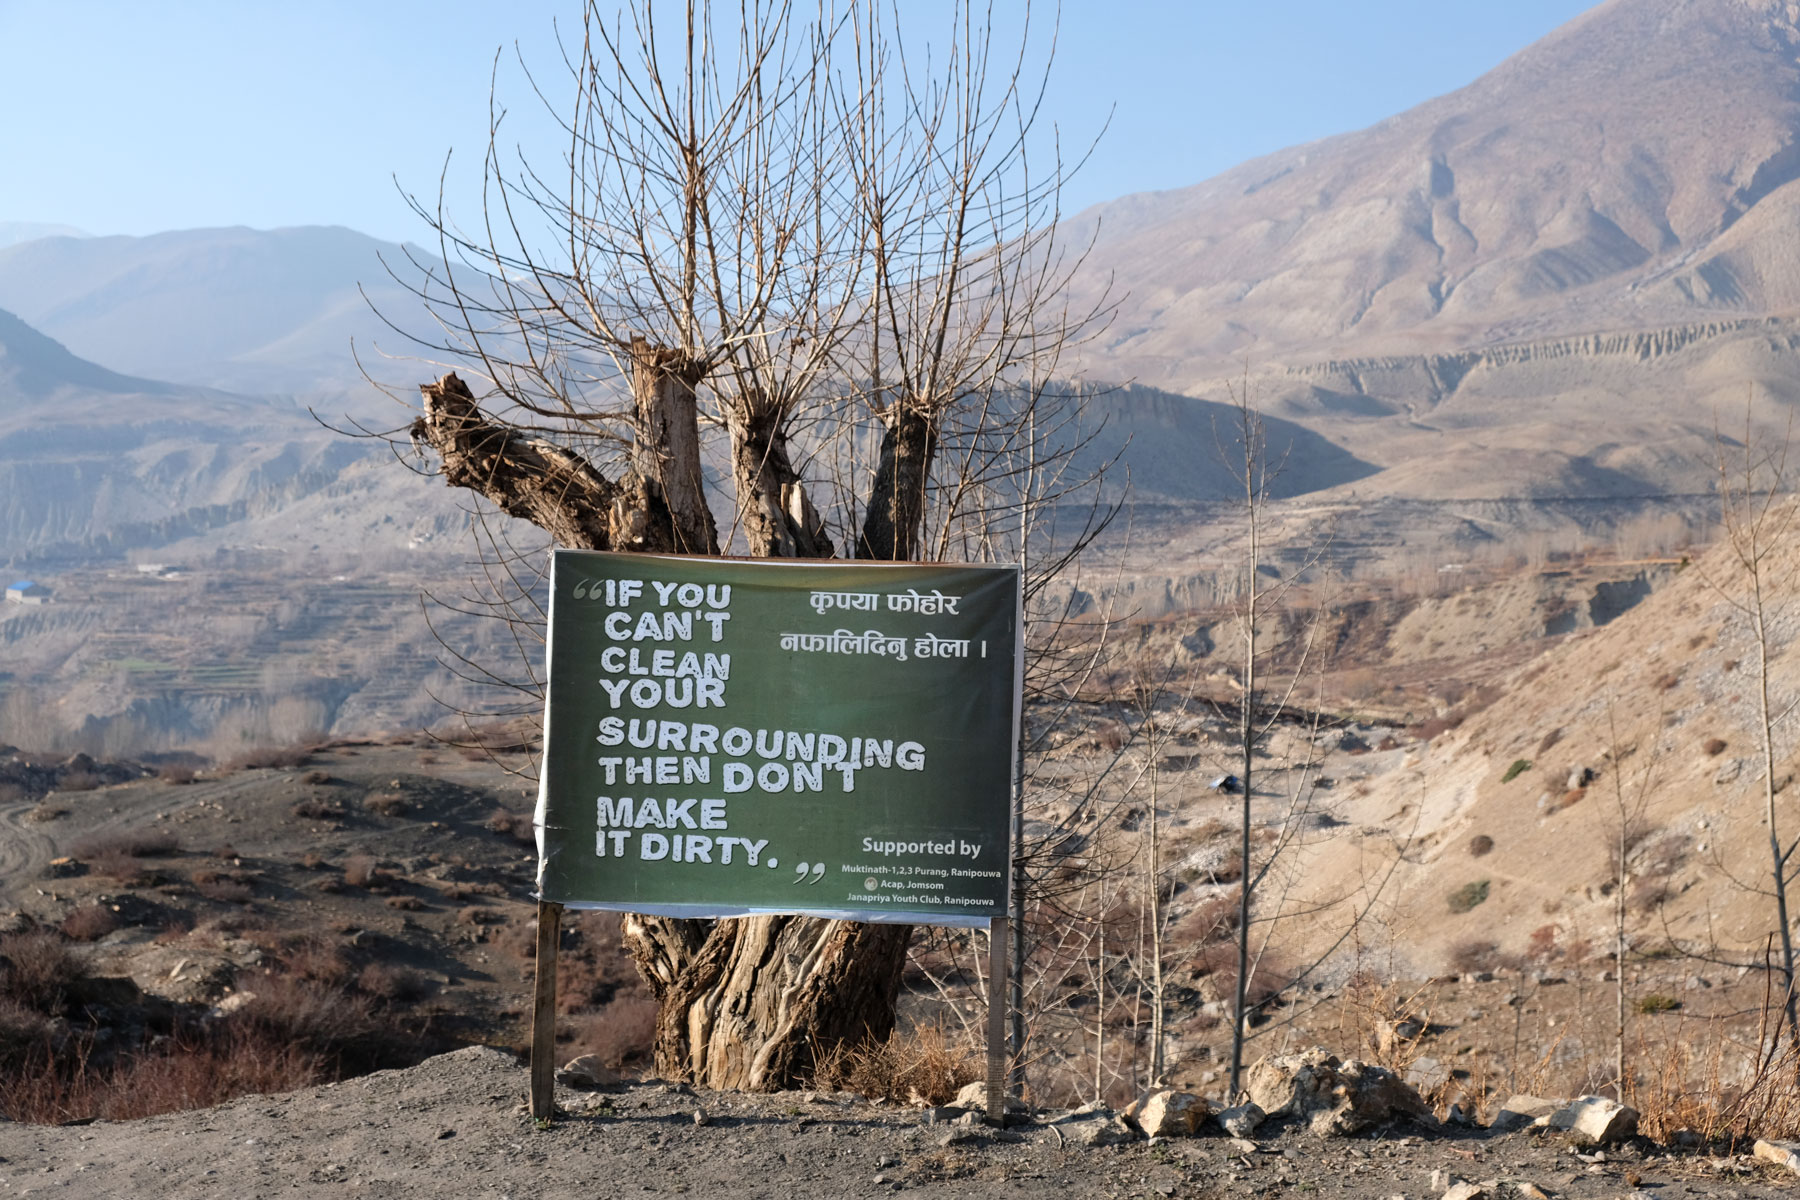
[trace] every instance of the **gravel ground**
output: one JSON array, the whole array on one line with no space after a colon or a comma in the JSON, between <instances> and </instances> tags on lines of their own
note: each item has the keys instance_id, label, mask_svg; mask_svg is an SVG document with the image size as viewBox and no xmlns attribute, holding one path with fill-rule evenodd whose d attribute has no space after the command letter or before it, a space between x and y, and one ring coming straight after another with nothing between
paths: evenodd
<instances>
[{"instance_id":1,"label":"gravel ground","mask_svg":"<svg viewBox=\"0 0 1800 1200\"><path fill-rule=\"evenodd\" d=\"M1794 1177L1749 1159L1667 1154L1645 1143L1609 1151L1605 1161L1587 1161L1556 1139L1524 1133L1493 1137L1478 1129L1417 1133L1402 1128L1351 1139L1322 1141L1301 1129L1263 1129L1255 1145L1221 1136L1084 1148L1049 1125L1001 1131L922 1122L920 1111L832 1096L696 1094L683 1087L646 1082L611 1094L558 1092L568 1117L540 1130L524 1113L526 1072L509 1054L476 1046L416 1066L279 1096L247 1097L215 1109L127 1122L48 1127L0 1123L0 1197L54 1194L76 1197L290 1197L294 1196L591 1198L665 1194L742 1197L879 1196L903 1191L931 1196L1340 1196L1368 1200L1399 1196L1437 1200L1455 1181L1526 1180L1554 1198L1792 1196ZM1491 1200L1519 1192L1502 1184Z\"/></svg>"}]
</instances>

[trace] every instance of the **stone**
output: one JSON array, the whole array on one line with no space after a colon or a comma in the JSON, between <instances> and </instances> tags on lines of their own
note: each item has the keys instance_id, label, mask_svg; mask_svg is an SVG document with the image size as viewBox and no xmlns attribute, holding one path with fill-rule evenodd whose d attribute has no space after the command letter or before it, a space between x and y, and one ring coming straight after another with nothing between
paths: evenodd
<instances>
[{"instance_id":1,"label":"stone","mask_svg":"<svg viewBox=\"0 0 1800 1200\"><path fill-rule=\"evenodd\" d=\"M1051 1122L1066 1140L1077 1146L1094 1147L1124 1144L1136 1140L1139 1134L1121 1115L1104 1108L1090 1108L1085 1106Z\"/></svg>"},{"instance_id":2,"label":"stone","mask_svg":"<svg viewBox=\"0 0 1800 1200\"><path fill-rule=\"evenodd\" d=\"M1540 1187L1531 1181L1523 1180L1507 1180L1506 1186L1510 1195L1521 1200L1550 1200L1549 1195Z\"/></svg>"},{"instance_id":3,"label":"stone","mask_svg":"<svg viewBox=\"0 0 1800 1200\"><path fill-rule=\"evenodd\" d=\"M1431 1111L1416 1091L1390 1069L1354 1060L1341 1060L1318 1046L1297 1053L1265 1056L1249 1069L1246 1090L1250 1100L1271 1116L1289 1116L1305 1119L1316 1136L1347 1136L1403 1118L1434 1125Z\"/></svg>"},{"instance_id":4,"label":"stone","mask_svg":"<svg viewBox=\"0 0 1800 1200\"><path fill-rule=\"evenodd\" d=\"M1492 1194L1485 1184L1453 1179L1442 1195L1441 1200L1486 1200Z\"/></svg>"},{"instance_id":5,"label":"stone","mask_svg":"<svg viewBox=\"0 0 1800 1200\"><path fill-rule=\"evenodd\" d=\"M1700 1132L1691 1128L1684 1127L1673 1132L1669 1138L1669 1144L1677 1148L1693 1150L1706 1146L1706 1137Z\"/></svg>"},{"instance_id":6,"label":"stone","mask_svg":"<svg viewBox=\"0 0 1800 1200\"><path fill-rule=\"evenodd\" d=\"M1204 1099L1191 1093L1164 1088L1145 1093L1124 1111L1124 1116L1149 1137L1185 1137L1194 1135L1211 1115L1210 1106Z\"/></svg>"},{"instance_id":7,"label":"stone","mask_svg":"<svg viewBox=\"0 0 1800 1200\"><path fill-rule=\"evenodd\" d=\"M938 1140L938 1145L946 1147L975 1144L982 1140L983 1135L977 1128L956 1127L945 1132Z\"/></svg>"},{"instance_id":8,"label":"stone","mask_svg":"<svg viewBox=\"0 0 1800 1200\"><path fill-rule=\"evenodd\" d=\"M1528 1127L1555 1114L1562 1106L1562 1102L1526 1094L1517 1094L1508 1099L1500 1108L1490 1126L1491 1133L1505 1134Z\"/></svg>"},{"instance_id":9,"label":"stone","mask_svg":"<svg viewBox=\"0 0 1800 1200\"><path fill-rule=\"evenodd\" d=\"M1794 1174L1800 1174L1800 1142L1758 1139L1754 1144L1753 1151L1755 1157L1784 1167Z\"/></svg>"},{"instance_id":10,"label":"stone","mask_svg":"<svg viewBox=\"0 0 1800 1200\"><path fill-rule=\"evenodd\" d=\"M1635 1134L1639 1115L1635 1109L1605 1097L1591 1095L1578 1098L1555 1113L1548 1122L1551 1128L1569 1132L1592 1144L1604 1145L1623 1140Z\"/></svg>"},{"instance_id":11,"label":"stone","mask_svg":"<svg viewBox=\"0 0 1800 1200\"><path fill-rule=\"evenodd\" d=\"M623 1082L617 1074L605 1066L597 1055L581 1055L567 1062L555 1075L555 1081L564 1086L579 1090L606 1090L621 1087Z\"/></svg>"},{"instance_id":12,"label":"stone","mask_svg":"<svg viewBox=\"0 0 1800 1200\"><path fill-rule=\"evenodd\" d=\"M950 1123L965 1115L969 1110L953 1105L928 1107L921 1112L921 1123L928 1125Z\"/></svg>"},{"instance_id":13,"label":"stone","mask_svg":"<svg viewBox=\"0 0 1800 1200\"><path fill-rule=\"evenodd\" d=\"M1264 1111L1253 1102L1222 1109L1216 1116L1218 1123L1230 1136L1240 1139L1246 1139L1260 1127L1266 1118Z\"/></svg>"}]
</instances>

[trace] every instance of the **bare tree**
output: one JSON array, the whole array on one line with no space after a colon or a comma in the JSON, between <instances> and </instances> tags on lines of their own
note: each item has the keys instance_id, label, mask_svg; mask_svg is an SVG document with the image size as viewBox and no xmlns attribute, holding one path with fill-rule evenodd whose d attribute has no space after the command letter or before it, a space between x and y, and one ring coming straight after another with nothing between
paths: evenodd
<instances>
[{"instance_id":1,"label":"bare tree","mask_svg":"<svg viewBox=\"0 0 1800 1200\"><path fill-rule=\"evenodd\" d=\"M1755 650L1757 667L1756 710L1752 731L1761 763L1764 812L1770 857L1768 894L1774 903L1786 1027L1790 1045L1800 1045L1800 1016L1796 1009L1796 962L1789 915L1788 886L1793 877L1790 861L1800 841L1785 843L1777 800L1779 786L1776 771L1784 736L1782 726L1794 711L1796 701L1774 697L1770 658L1778 643L1776 629L1788 610L1800 572L1790 544L1799 511L1790 494L1786 465L1792 441L1792 425L1778 438L1761 437L1752 424L1751 397L1747 398L1743 436L1739 441L1716 435L1716 469L1725 568L1715 571L1697 563L1702 579L1737 614Z\"/></svg>"},{"instance_id":2,"label":"bare tree","mask_svg":"<svg viewBox=\"0 0 1800 1200\"><path fill-rule=\"evenodd\" d=\"M1002 59L983 13L960 2L934 73L908 59L877 0L861 0L843 14L747 0L729 13L689 0L672 32L660 4L638 0L614 15L591 2L563 58L575 101L565 109L532 79L568 142L559 174L503 162L497 109L484 170L489 201L479 233L462 233L438 206L414 205L438 236L444 268L425 263L419 295L447 335L432 352L478 381L479 394L455 372L426 385L411 439L446 478L567 547L701 554L739 547L757 556L909 558L1028 559L1028 594L1095 533L1092 521L1059 539L1032 532L1066 487L1073 392L1048 386L1060 353L1099 313L1067 313L1055 298L1079 259L1054 239L1063 162L1034 175L1028 157L1044 75L1021 50ZM910 928L777 916L709 922L628 916L624 939L659 1000L657 1070L717 1087L773 1088L795 1084L840 1044L890 1032ZM540 622L526 570L488 569L509 618Z\"/></svg>"}]
</instances>

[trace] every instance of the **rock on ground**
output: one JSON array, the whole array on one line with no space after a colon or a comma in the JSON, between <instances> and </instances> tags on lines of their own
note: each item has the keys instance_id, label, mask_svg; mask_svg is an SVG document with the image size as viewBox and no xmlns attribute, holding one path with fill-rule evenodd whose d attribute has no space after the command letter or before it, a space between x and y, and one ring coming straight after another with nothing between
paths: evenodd
<instances>
[{"instance_id":1,"label":"rock on ground","mask_svg":"<svg viewBox=\"0 0 1800 1200\"><path fill-rule=\"evenodd\" d=\"M1305 1119L1318 1136L1346 1136L1404 1118L1433 1125L1432 1114L1417 1092L1390 1070L1353 1059L1342 1061L1322 1048L1315 1047L1295 1054L1267 1056L1252 1066L1247 1077L1248 1098L1271 1116L1289 1116Z\"/></svg>"},{"instance_id":2,"label":"rock on ground","mask_svg":"<svg viewBox=\"0 0 1800 1200\"><path fill-rule=\"evenodd\" d=\"M1620 1141L1635 1134L1639 1117L1637 1110L1605 1097L1590 1095L1574 1100L1554 1114L1549 1121L1550 1128L1567 1131L1595 1145L1605 1145Z\"/></svg>"}]
</instances>

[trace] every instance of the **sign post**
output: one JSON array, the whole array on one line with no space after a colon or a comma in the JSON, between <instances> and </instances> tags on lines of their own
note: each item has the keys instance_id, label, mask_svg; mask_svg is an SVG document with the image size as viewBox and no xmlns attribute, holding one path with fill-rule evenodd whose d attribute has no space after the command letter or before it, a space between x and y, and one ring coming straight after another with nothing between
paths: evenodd
<instances>
[{"instance_id":1,"label":"sign post","mask_svg":"<svg viewBox=\"0 0 1800 1200\"><path fill-rule=\"evenodd\" d=\"M544 757L536 815L541 905L705 918L784 912L860 921L987 927L996 974L990 976L990 1058L1003 1043L1022 630L1020 571L1015 567L673 557L557 550L552 567ZM549 1116L549 1088L538 1112L538 1071L550 1079L551 1036L534 1029L534 1115ZM544 1008L545 928L556 921L540 912L538 1021L553 1025L554 1005Z\"/></svg>"}]
</instances>

